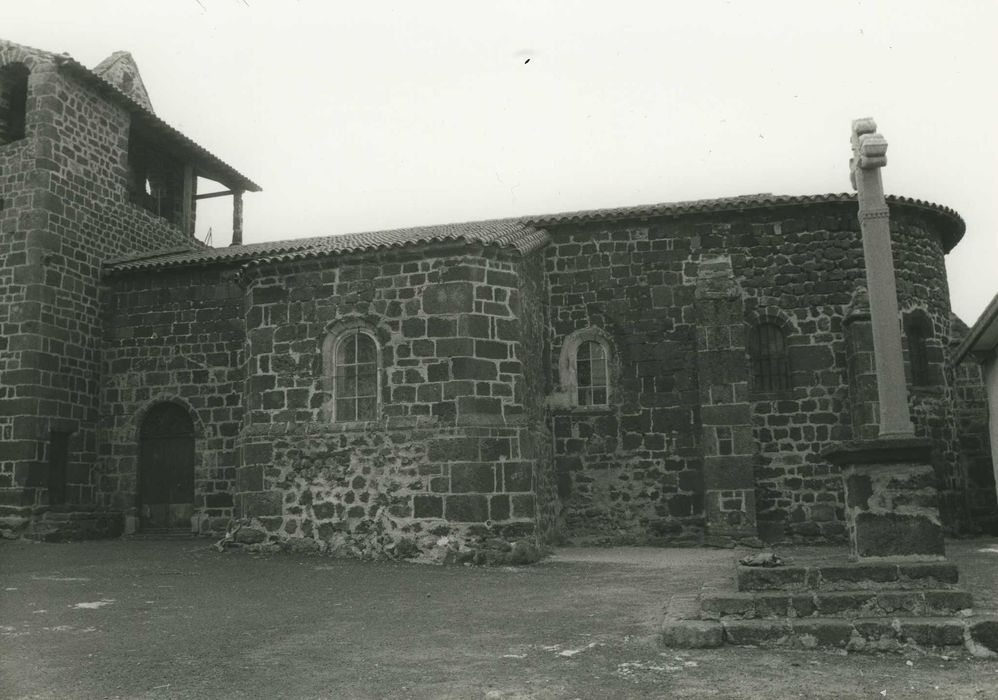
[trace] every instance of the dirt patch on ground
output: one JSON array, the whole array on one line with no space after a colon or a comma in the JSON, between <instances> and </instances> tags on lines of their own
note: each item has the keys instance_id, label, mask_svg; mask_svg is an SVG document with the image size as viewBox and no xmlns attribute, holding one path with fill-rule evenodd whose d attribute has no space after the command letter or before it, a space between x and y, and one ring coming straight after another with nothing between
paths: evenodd
<instances>
[{"instance_id":1,"label":"dirt patch on ground","mask_svg":"<svg viewBox=\"0 0 998 700\"><path fill-rule=\"evenodd\" d=\"M734 649L682 652L658 648L654 635L662 607L671 594L697 591L703 582L726 585L737 550L655 549L565 549L539 566L490 569L347 561L306 555L217 553L201 540L121 540L70 544L0 543L0 693L4 697L73 698L82 697L161 698L215 697L474 698L850 697L993 698L998 684L998 662L930 655L872 656ZM950 542L949 550L981 608L995 610L998 573L998 540Z\"/></svg>"}]
</instances>

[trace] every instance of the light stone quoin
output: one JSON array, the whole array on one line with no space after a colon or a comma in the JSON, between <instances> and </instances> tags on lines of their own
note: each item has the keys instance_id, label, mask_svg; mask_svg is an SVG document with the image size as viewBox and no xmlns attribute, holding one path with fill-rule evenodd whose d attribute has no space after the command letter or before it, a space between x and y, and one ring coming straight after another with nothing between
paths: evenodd
<instances>
[{"instance_id":1,"label":"light stone quoin","mask_svg":"<svg viewBox=\"0 0 998 700\"><path fill-rule=\"evenodd\" d=\"M873 118L855 119L852 126L852 142L853 156L850 161L851 181L858 194L859 214L874 342L874 354L878 391L880 424L878 433L882 437L914 436L914 429L910 417L902 351L897 294L890 234L889 212L884 194L880 169L886 165L887 142L877 131Z\"/></svg>"}]
</instances>

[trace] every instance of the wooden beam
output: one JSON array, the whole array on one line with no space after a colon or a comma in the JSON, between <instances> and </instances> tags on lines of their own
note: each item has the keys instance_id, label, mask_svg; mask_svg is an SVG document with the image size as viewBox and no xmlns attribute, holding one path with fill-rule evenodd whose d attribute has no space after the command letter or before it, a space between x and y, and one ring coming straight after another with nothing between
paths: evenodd
<instances>
[{"instance_id":1,"label":"wooden beam","mask_svg":"<svg viewBox=\"0 0 998 700\"><path fill-rule=\"evenodd\" d=\"M195 199L199 200L219 197L233 195L236 193L227 189L226 191L222 191L207 193L196 195Z\"/></svg>"},{"instance_id":2,"label":"wooden beam","mask_svg":"<svg viewBox=\"0 0 998 700\"><path fill-rule=\"evenodd\" d=\"M193 166L189 164L184 165L183 184L182 215L181 227L185 236L193 236L194 232L194 207L195 189L196 185Z\"/></svg>"},{"instance_id":3,"label":"wooden beam","mask_svg":"<svg viewBox=\"0 0 998 700\"><path fill-rule=\"evenodd\" d=\"M241 191L237 191L233 193L233 229L231 245L241 245L243 232L243 204Z\"/></svg>"}]
</instances>

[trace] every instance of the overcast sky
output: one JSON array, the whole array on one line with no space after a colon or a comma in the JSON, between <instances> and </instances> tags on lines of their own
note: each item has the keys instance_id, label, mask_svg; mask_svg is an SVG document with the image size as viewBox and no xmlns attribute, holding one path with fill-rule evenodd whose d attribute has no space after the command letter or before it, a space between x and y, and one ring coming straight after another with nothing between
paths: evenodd
<instances>
[{"instance_id":1,"label":"overcast sky","mask_svg":"<svg viewBox=\"0 0 998 700\"><path fill-rule=\"evenodd\" d=\"M282 0L5 0L0 31L4 38L72 56L91 67L117 49L133 52L158 115L260 184L264 192L246 195L246 242L561 211L757 193L808 194L847 191L850 120L872 115L889 144L886 191L945 204L959 211L968 224L967 234L947 260L954 310L971 324L998 289L998 159L996 79L998 72L998 3L993 0L857 2L621 2L437 2L347 3ZM199 204L199 237L212 227L214 244L227 244L232 230L229 198Z\"/></svg>"}]
</instances>

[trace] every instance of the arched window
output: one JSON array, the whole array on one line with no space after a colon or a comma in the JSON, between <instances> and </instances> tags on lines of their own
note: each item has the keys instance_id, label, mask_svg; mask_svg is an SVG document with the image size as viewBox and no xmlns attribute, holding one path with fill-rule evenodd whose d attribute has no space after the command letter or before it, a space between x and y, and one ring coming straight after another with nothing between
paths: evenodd
<instances>
[{"instance_id":1,"label":"arched window","mask_svg":"<svg viewBox=\"0 0 998 700\"><path fill-rule=\"evenodd\" d=\"M608 404L608 373L607 354L604 348L600 343L591 340L582 342L579 346L576 353L577 401L578 406L603 406Z\"/></svg>"},{"instance_id":2,"label":"arched window","mask_svg":"<svg viewBox=\"0 0 998 700\"><path fill-rule=\"evenodd\" d=\"M561 351L559 362L559 368L561 389L570 405L580 407L604 407L609 405L613 392L611 377L612 357L610 340L600 330L593 328L586 328L573 333L566 338Z\"/></svg>"},{"instance_id":3,"label":"arched window","mask_svg":"<svg viewBox=\"0 0 998 700\"><path fill-rule=\"evenodd\" d=\"M783 329L774 323L763 322L750 327L748 338L748 351L751 363L752 389L758 392L775 392L791 389L790 376L790 368L785 335Z\"/></svg>"},{"instance_id":4,"label":"arched window","mask_svg":"<svg viewBox=\"0 0 998 700\"><path fill-rule=\"evenodd\" d=\"M336 344L334 355L334 379L335 421L340 422L375 420L377 415L378 377L377 344L372 336L362 331L358 330L342 336Z\"/></svg>"},{"instance_id":5,"label":"arched window","mask_svg":"<svg viewBox=\"0 0 998 700\"><path fill-rule=\"evenodd\" d=\"M380 348L372 328L358 318L335 323L323 342L324 388L331 395L327 405L328 415L335 422L371 421L379 418L380 374Z\"/></svg>"},{"instance_id":6,"label":"arched window","mask_svg":"<svg viewBox=\"0 0 998 700\"><path fill-rule=\"evenodd\" d=\"M905 317L904 328L907 342L912 384L916 386L927 386L932 384L927 342L932 336L931 321L923 312L915 312Z\"/></svg>"},{"instance_id":7,"label":"arched window","mask_svg":"<svg viewBox=\"0 0 998 700\"><path fill-rule=\"evenodd\" d=\"M17 64L0 67L0 146L25 138L26 109L28 73L27 67Z\"/></svg>"}]
</instances>

